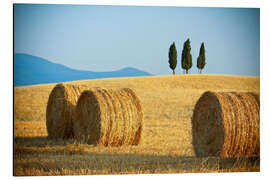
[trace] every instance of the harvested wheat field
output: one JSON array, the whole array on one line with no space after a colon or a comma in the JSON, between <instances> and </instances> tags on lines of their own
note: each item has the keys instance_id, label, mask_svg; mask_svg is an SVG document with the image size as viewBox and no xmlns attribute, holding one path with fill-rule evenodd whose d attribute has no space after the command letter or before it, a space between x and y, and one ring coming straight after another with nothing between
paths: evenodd
<instances>
[{"instance_id":1,"label":"harvested wheat field","mask_svg":"<svg viewBox=\"0 0 270 180\"><path fill-rule=\"evenodd\" d=\"M193 111L197 102L203 93L207 91L218 92L232 92L243 93L248 92L260 94L260 81L259 77L238 76L224 75L193 75L158 76L126 78L116 78L78 81L63 83L78 86L84 85L88 88L99 87L112 91L116 91L122 88L127 88L131 89L140 101L143 117L141 122L143 127L140 133L140 141L136 146L131 143L124 143L120 146L110 146L87 144L80 139L69 138L65 139L49 139L46 124L46 110L49 97L51 92L56 84L48 84L32 86L15 87L14 94L14 175L22 176L29 175L62 175L105 174L127 174L150 173L173 173L196 172L227 172L260 171L260 160L259 156L224 157L197 157L193 144L192 121ZM127 101L119 100L119 94L114 94L112 99L109 102L116 103L107 108L119 107ZM251 104L244 97L233 100L243 106L250 106ZM244 128L249 128L249 132L253 132L255 125L250 126L241 126L239 132ZM250 141L252 137L246 137L243 135L235 137L237 141L246 138ZM113 111L118 113L126 117L125 111ZM229 147L230 151L240 152L241 151ZM140 112L134 107L130 107L133 111ZM245 142L244 146L252 146ZM238 96L238 94L232 94L233 97ZM256 115L251 113L249 117ZM131 114L134 116L140 116L137 114ZM135 122L137 129L139 124ZM115 130L123 131L121 128ZM239 149L243 145L238 145ZM242 113L249 113L245 111Z\"/></svg>"}]
</instances>

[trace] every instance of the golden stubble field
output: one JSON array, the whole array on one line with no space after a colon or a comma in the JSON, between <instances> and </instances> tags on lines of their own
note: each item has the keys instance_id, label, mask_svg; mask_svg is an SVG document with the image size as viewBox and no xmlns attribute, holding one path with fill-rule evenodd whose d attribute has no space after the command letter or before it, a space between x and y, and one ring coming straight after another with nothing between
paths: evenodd
<instances>
[{"instance_id":1,"label":"golden stubble field","mask_svg":"<svg viewBox=\"0 0 270 180\"><path fill-rule=\"evenodd\" d=\"M231 91L260 93L260 81L259 77L238 76L224 75L193 75L178 75L126 78L118 78L76 81L68 83L85 85L92 87L118 88L127 87L133 89L142 103L144 117L143 122L142 142L137 146L107 147L82 144L75 140L48 140L46 128L46 107L49 95L55 84L49 84L32 86L14 87L14 175L22 176L27 175L67 175L100 174L126 174L149 173L172 173L195 172L225 172L260 171L260 161L259 157L247 158L219 158L215 157L199 158L195 157L192 141L191 119L194 106L202 93L208 90L227 92Z\"/></svg>"}]
</instances>

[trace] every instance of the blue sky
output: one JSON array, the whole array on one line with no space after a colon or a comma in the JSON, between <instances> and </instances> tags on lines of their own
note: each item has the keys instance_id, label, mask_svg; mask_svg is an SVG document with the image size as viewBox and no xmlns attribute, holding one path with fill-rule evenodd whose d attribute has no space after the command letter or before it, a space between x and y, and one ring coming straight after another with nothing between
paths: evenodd
<instances>
[{"instance_id":1,"label":"blue sky","mask_svg":"<svg viewBox=\"0 0 270 180\"><path fill-rule=\"evenodd\" d=\"M62 64L75 69L95 71L108 71L117 70L126 67L132 67L140 69L156 75L172 74L168 62L168 48L174 40L178 53L178 64L176 68L176 73L182 73L181 64L181 54L184 41L190 37L192 51L193 65L190 71L192 73L198 73L196 65L201 43L204 42L206 51L206 66L202 73L221 74L252 75L258 76L260 64L260 10L257 8L223 8L167 7L125 6L105 6L83 5L52 5L16 4L14 8L14 45L15 53L25 53L45 58L53 62Z\"/></svg>"}]
</instances>

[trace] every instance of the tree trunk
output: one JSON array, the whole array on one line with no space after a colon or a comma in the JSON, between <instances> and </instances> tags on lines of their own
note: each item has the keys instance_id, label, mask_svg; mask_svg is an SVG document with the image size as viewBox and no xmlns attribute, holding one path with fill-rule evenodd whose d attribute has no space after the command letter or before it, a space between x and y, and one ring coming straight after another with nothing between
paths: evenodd
<instances>
[{"instance_id":1,"label":"tree trunk","mask_svg":"<svg viewBox=\"0 0 270 180\"><path fill-rule=\"evenodd\" d=\"M175 75L175 70L173 68L173 75Z\"/></svg>"},{"instance_id":2,"label":"tree trunk","mask_svg":"<svg viewBox=\"0 0 270 180\"><path fill-rule=\"evenodd\" d=\"M188 70L186 68L186 74L188 74Z\"/></svg>"},{"instance_id":3,"label":"tree trunk","mask_svg":"<svg viewBox=\"0 0 270 180\"><path fill-rule=\"evenodd\" d=\"M202 71L202 70L201 68L200 71L200 75Z\"/></svg>"}]
</instances>

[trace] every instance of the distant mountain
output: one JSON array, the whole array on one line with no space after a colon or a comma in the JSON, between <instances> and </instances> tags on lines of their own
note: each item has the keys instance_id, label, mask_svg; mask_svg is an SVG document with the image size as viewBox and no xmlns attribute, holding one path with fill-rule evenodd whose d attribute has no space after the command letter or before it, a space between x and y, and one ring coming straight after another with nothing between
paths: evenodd
<instances>
[{"instance_id":1,"label":"distant mountain","mask_svg":"<svg viewBox=\"0 0 270 180\"><path fill-rule=\"evenodd\" d=\"M45 59L38 57L26 54L14 54L14 86L19 86L39 84L49 83L53 83L69 81L77 80L92 79L106 78L115 77L124 77L143 76L147 76L152 75L146 72L133 68L129 67L121 69L116 71L106 72L98 72L86 71L76 70L72 69L60 64L53 63Z\"/></svg>"}]
</instances>

